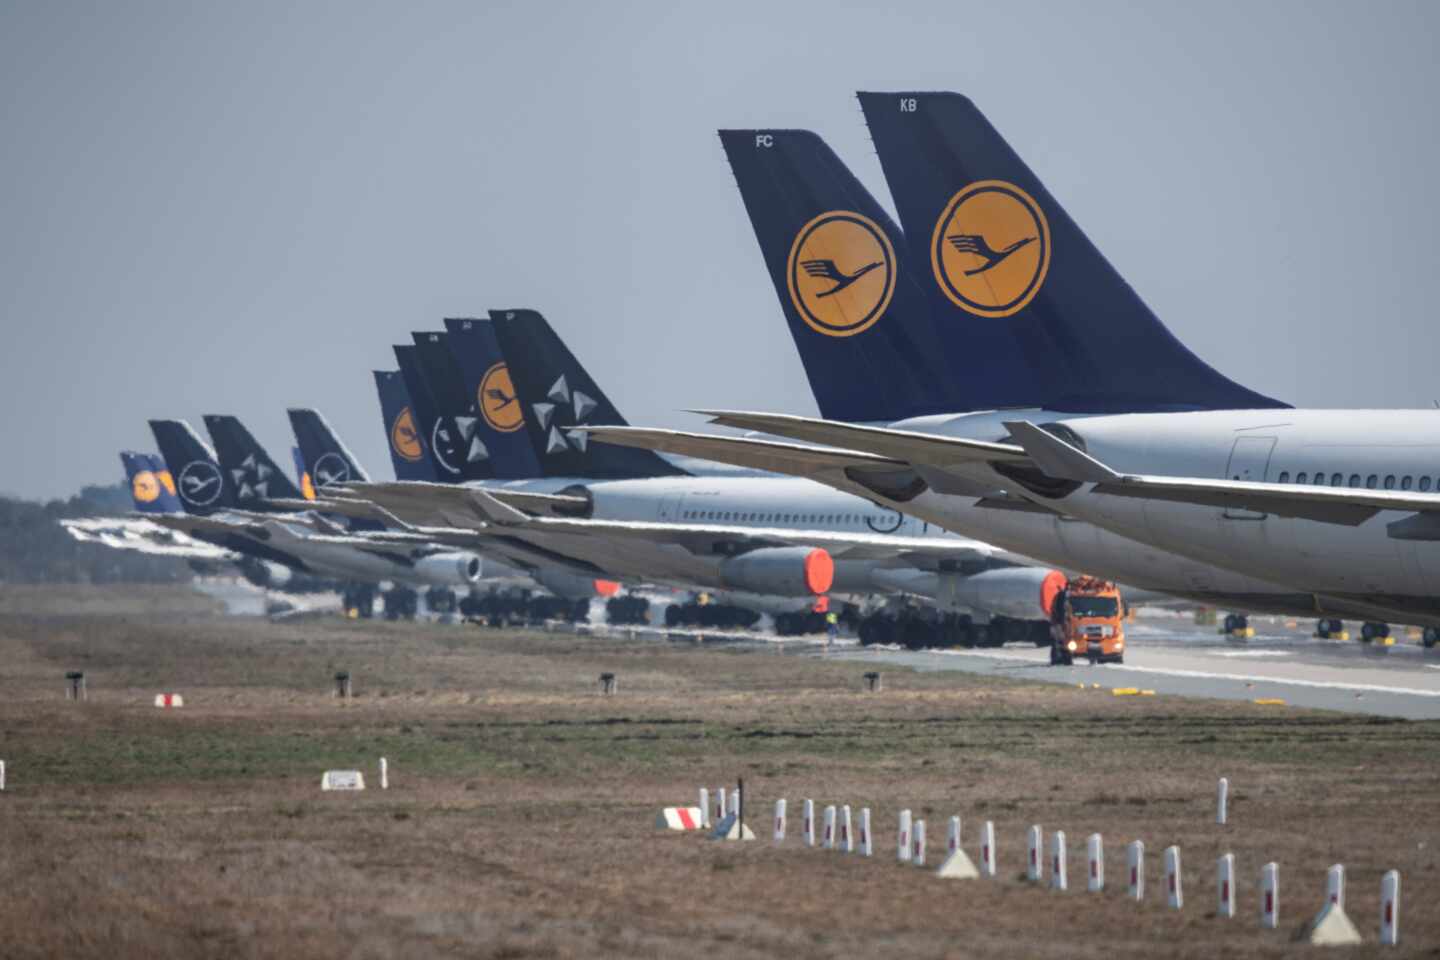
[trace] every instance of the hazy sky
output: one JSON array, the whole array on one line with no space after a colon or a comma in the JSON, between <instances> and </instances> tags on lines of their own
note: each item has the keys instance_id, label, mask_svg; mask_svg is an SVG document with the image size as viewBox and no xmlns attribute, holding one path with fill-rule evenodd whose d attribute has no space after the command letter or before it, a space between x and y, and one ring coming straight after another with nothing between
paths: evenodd
<instances>
[{"instance_id":1,"label":"hazy sky","mask_svg":"<svg viewBox=\"0 0 1440 960\"><path fill-rule=\"evenodd\" d=\"M389 344L451 316L522 304L544 311L633 424L697 426L681 408L708 405L813 413L812 399L715 132L721 126L809 127L821 133L889 206L889 197L852 92L858 89L952 89L970 94L1116 266L1188 345L1233 378L1277 397L1312 406L1428 406L1439 396L1440 335L1429 294L1436 263L1440 3L1409 3L761 3L115 2L0 1L0 375L6 413L0 420L0 489L40 497L119 476L118 448L153 449L146 417L237 413L280 458L291 444L285 406L319 406L375 474L390 475L370 369L392 365Z\"/></svg>"}]
</instances>

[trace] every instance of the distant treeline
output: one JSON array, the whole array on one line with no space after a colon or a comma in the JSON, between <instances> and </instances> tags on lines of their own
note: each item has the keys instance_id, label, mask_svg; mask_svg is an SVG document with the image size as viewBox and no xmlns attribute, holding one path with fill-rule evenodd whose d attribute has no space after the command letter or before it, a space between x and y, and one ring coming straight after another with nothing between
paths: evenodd
<instances>
[{"instance_id":1,"label":"distant treeline","mask_svg":"<svg viewBox=\"0 0 1440 960\"><path fill-rule=\"evenodd\" d=\"M70 499L39 503L0 496L0 583L61 583L172 582L190 579L191 570L183 560L114 549L103 545L78 542L58 524L61 519L127 515L133 504L128 486L122 483L111 486L87 486Z\"/></svg>"}]
</instances>

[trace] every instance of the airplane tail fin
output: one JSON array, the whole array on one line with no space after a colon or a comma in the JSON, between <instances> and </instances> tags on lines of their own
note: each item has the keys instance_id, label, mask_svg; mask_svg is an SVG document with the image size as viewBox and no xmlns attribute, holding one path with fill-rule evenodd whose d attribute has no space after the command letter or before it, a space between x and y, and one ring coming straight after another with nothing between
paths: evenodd
<instances>
[{"instance_id":1,"label":"airplane tail fin","mask_svg":"<svg viewBox=\"0 0 1440 960\"><path fill-rule=\"evenodd\" d=\"M304 491L307 495L330 486L356 481L368 481L369 477L348 448L340 439L324 416L316 410L300 408L287 411L298 445L301 472L310 479L311 489Z\"/></svg>"},{"instance_id":2,"label":"airplane tail fin","mask_svg":"<svg viewBox=\"0 0 1440 960\"><path fill-rule=\"evenodd\" d=\"M149 424L169 473L173 476L181 507L188 513L201 515L236 506L235 492L219 465L215 454L185 420L150 420Z\"/></svg>"},{"instance_id":3,"label":"airplane tail fin","mask_svg":"<svg viewBox=\"0 0 1440 960\"><path fill-rule=\"evenodd\" d=\"M940 351L924 291L911 273L902 233L889 215L820 137L807 130L721 130L719 135L822 417L851 421L889 421L958 409L951 388L958 378L940 363Z\"/></svg>"},{"instance_id":4,"label":"airplane tail fin","mask_svg":"<svg viewBox=\"0 0 1440 960\"><path fill-rule=\"evenodd\" d=\"M478 414L477 425L478 435L489 450L496 477L503 479L527 479L541 476L539 463L525 430L523 407L516 394L509 369L501 352L492 322L488 319L450 318L445 320L447 344L462 376L465 396Z\"/></svg>"},{"instance_id":5,"label":"airplane tail fin","mask_svg":"<svg viewBox=\"0 0 1440 960\"><path fill-rule=\"evenodd\" d=\"M412 332L415 363L428 391L438 423L429 436L432 453L443 470L452 468L457 481L489 480L498 476L490 449L483 434L483 422L474 400L466 389L464 376L449 346L447 332Z\"/></svg>"},{"instance_id":6,"label":"airplane tail fin","mask_svg":"<svg viewBox=\"0 0 1440 960\"><path fill-rule=\"evenodd\" d=\"M131 490L135 511L146 514L164 514L180 512L181 508L174 486L174 482L161 459L153 455L123 450L120 455Z\"/></svg>"},{"instance_id":7,"label":"airplane tail fin","mask_svg":"<svg viewBox=\"0 0 1440 960\"><path fill-rule=\"evenodd\" d=\"M234 486L236 501L243 508L263 508L265 501L272 499L302 499L303 495L284 471L270 456L236 417L225 415L205 415L204 421L217 450L220 467Z\"/></svg>"},{"instance_id":8,"label":"airplane tail fin","mask_svg":"<svg viewBox=\"0 0 1440 960\"><path fill-rule=\"evenodd\" d=\"M373 371L382 415L382 421L396 479L403 481L436 481L436 475L428 457L423 436L418 427L416 415L400 371Z\"/></svg>"},{"instance_id":9,"label":"airplane tail fin","mask_svg":"<svg viewBox=\"0 0 1440 960\"><path fill-rule=\"evenodd\" d=\"M891 191L951 369L965 372L956 378L964 409L1028 406L1076 412L1128 412L1203 409L1273 408L1286 405L1232 382L1194 354L1173 335L1083 233L1034 174L969 99L956 93L859 93L859 99Z\"/></svg>"},{"instance_id":10,"label":"airplane tail fin","mask_svg":"<svg viewBox=\"0 0 1440 960\"><path fill-rule=\"evenodd\" d=\"M626 425L625 420L543 317L535 310L520 309L489 312L523 412L526 429L544 476L568 476L601 479L617 479L687 475L683 471L651 451L590 442L587 434L569 428L587 425Z\"/></svg>"},{"instance_id":11,"label":"airplane tail fin","mask_svg":"<svg viewBox=\"0 0 1440 960\"><path fill-rule=\"evenodd\" d=\"M315 500L314 484L306 467L304 457L300 447L296 445L291 448L293 464L295 468L296 482L304 498L308 500Z\"/></svg>"}]
</instances>

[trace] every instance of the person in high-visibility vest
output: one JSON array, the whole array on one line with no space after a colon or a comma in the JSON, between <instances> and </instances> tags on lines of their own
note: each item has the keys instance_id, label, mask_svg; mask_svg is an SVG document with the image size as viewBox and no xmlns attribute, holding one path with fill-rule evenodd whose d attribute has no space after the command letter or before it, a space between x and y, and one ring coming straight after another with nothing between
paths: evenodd
<instances>
[{"instance_id":1,"label":"person in high-visibility vest","mask_svg":"<svg viewBox=\"0 0 1440 960\"><path fill-rule=\"evenodd\" d=\"M825 620L827 625L827 644L835 640L838 634L838 617L837 613L833 611L828 611L825 616Z\"/></svg>"}]
</instances>

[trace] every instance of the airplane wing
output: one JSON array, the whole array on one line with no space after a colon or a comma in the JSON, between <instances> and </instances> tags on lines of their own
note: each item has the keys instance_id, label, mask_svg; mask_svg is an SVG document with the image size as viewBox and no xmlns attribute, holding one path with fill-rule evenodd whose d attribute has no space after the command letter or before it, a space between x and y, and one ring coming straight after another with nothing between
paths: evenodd
<instances>
[{"instance_id":1,"label":"airplane wing","mask_svg":"<svg viewBox=\"0 0 1440 960\"><path fill-rule=\"evenodd\" d=\"M1440 539L1440 516L1429 516L1440 513L1440 494L1409 491L1328 487L1202 478L1120 473L1063 440L1025 421L1005 424L1041 470L1052 476L1095 484L1094 491L1100 494L1247 510L1355 527L1384 510L1412 511L1417 515L1387 525L1392 539Z\"/></svg>"},{"instance_id":2,"label":"airplane wing","mask_svg":"<svg viewBox=\"0 0 1440 960\"><path fill-rule=\"evenodd\" d=\"M1030 459L1025 451L1018 445L951 437L935 434L781 414L712 410L691 411L710 417L714 424L762 432L804 441L843 448L851 452L862 451L880 457L943 468L947 465L980 461L1022 461Z\"/></svg>"},{"instance_id":3,"label":"airplane wing","mask_svg":"<svg viewBox=\"0 0 1440 960\"><path fill-rule=\"evenodd\" d=\"M892 469L907 467L903 461L858 451L751 438L704 434L651 428L599 426L579 428L600 442L652 450L796 476L807 476L823 470L878 467Z\"/></svg>"}]
</instances>

